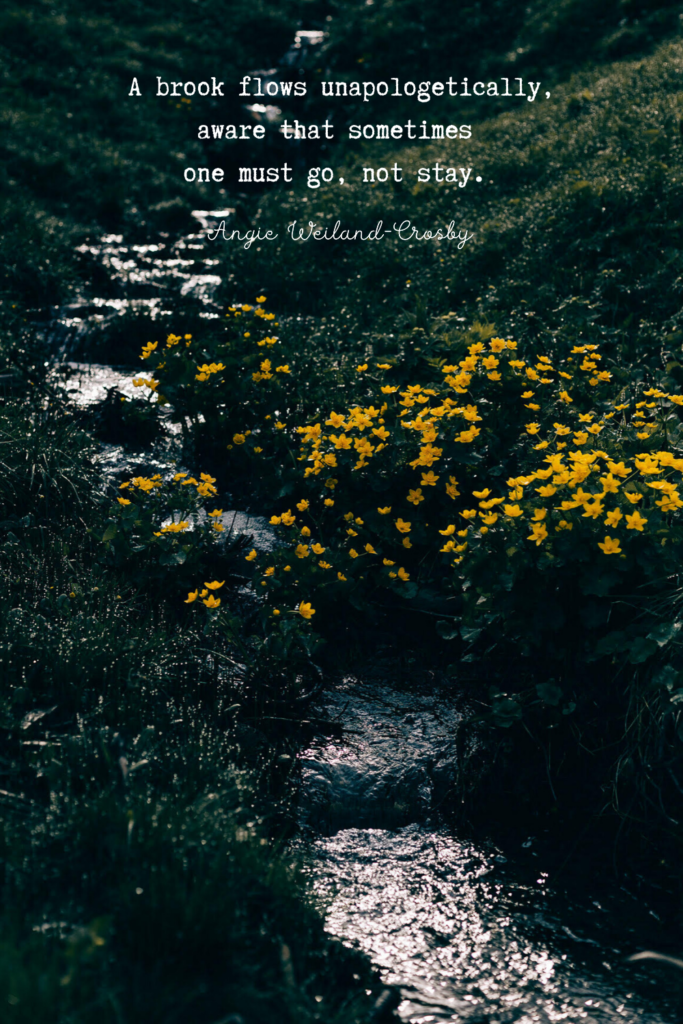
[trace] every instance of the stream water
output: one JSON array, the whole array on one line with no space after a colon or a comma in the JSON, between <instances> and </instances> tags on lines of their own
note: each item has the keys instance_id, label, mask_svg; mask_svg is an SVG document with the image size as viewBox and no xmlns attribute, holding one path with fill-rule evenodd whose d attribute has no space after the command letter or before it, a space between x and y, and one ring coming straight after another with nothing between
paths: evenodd
<instances>
[{"instance_id":1,"label":"stream water","mask_svg":"<svg viewBox=\"0 0 683 1024\"><path fill-rule=\"evenodd\" d=\"M580 884L551 884L542 846L531 836L513 851L463 840L437 822L438 811L452 784L456 765L455 740L463 712L451 688L400 686L372 679L346 679L328 691L316 714L340 724L340 738L320 740L301 754L300 840L329 933L363 950L380 970L385 983L400 990L399 1018L412 1024L445 1021L494 1024L569 1021L663 1023L677 1018L678 980L672 967L626 964L626 956L645 947L662 949L668 942L654 912L608 878L580 878ZM197 230L175 242L128 247L121 236L110 236L87 248L126 297L84 299L56 312L49 331L64 361L90 330L100 330L103 322L143 307L153 317L164 318L171 296L193 294L206 318L220 315L211 298L220 279L207 252L206 231L229 211L196 211ZM131 395L134 371L98 364L71 364L70 397L83 407L105 399L108 387ZM253 534L256 546L273 543L265 520L233 511L223 517L232 530ZM117 473L151 457L111 445L103 447L102 460L105 470ZM154 457L157 470L167 468L178 455L171 432Z\"/></svg>"},{"instance_id":2,"label":"stream water","mask_svg":"<svg viewBox=\"0 0 683 1024\"><path fill-rule=\"evenodd\" d=\"M450 688L408 689L348 678L328 694L318 712L343 726L342 738L322 741L302 754L301 824L308 838L309 870L326 916L326 929L346 943L360 947L380 969L385 984L400 987L399 1017L410 1024L445 1021L496 1024L568 1021L637 1021L655 1024L676 1019L677 980L668 968L627 964L626 957L647 944L667 941L653 912L609 880L580 878L580 884L564 888L549 884L542 846L531 836L507 857L493 845L474 845L435 823L436 814L457 770L455 739L462 714Z\"/></svg>"}]
</instances>

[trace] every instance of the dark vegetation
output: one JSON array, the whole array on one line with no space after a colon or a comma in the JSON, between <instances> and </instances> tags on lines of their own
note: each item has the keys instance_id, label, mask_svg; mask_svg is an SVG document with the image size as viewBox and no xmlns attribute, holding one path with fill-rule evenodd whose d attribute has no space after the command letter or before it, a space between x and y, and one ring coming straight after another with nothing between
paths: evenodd
<instances>
[{"instance_id":1,"label":"dark vegetation","mask_svg":"<svg viewBox=\"0 0 683 1024\"><path fill-rule=\"evenodd\" d=\"M295 753L307 734L276 719L301 719L337 644L360 657L377 635L425 650L480 707L479 738L452 809L476 824L513 804L577 832L599 820L601 842L651 872L662 861L668 890L680 891L681 696L679 642L680 580L674 555L658 577L656 563L629 562L633 617L620 615L621 646L557 667L583 630L600 641L611 594L598 559L590 593L569 572L550 585L585 605L562 633L549 618L497 619L497 645L485 643L490 622L448 615L423 590L395 596L388 616L365 590L345 602L310 576L313 622L292 611L294 592L274 587L260 604L240 589L255 576L241 540L218 549L198 536L156 540L164 509L135 494L147 532L115 502L121 492L93 466L100 439L133 447L141 476L154 474L145 461L165 429L155 404L112 397L94 414L76 413L49 372L51 307L76 296L119 295L122 287L76 245L112 231L138 242L186 233L193 208L236 207L236 224L279 228L294 218L367 227L410 217L421 229L454 221L476 234L468 247L391 241L356 246L277 243L245 251L216 242L222 282L216 309L266 296L292 373L265 391L251 382L268 352L225 337L224 321L200 319L198 302L169 298L168 328L132 312L72 354L140 367L139 350L149 340L190 333L202 360L223 359L230 367L229 395L199 388L181 367L167 390L172 414L183 418L183 464L216 477L216 504L275 514L304 497L295 428L372 396L356 365L389 360L406 384L431 381L436 359L461 358L469 343L498 335L561 362L576 344L599 344L615 385L632 395L653 382L674 394L683 383L681 318L683 157L678 6L672 3L484 2L457 11L447 2L144 3L55 0L4 5L0 15L0 387L0 699L3 892L0 1015L11 1022L292 1022L368 1020L379 989L364 962L325 938L298 865L288 851ZM236 195L235 167L259 159L259 147L202 146L196 139L197 123L244 121L235 86L241 74L277 66L299 27L326 29L326 41L288 75L444 79L448 74L541 79L553 98L510 108L482 103L467 109L474 139L445 147L303 149L299 162L332 163L350 186ZM353 120L402 121L416 110L399 104L324 107L313 94L288 112L309 120L331 115L340 132ZM229 83L224 101L160 102L151 96L155 76L200 81L215 75ZM437 161L473 167L485 181L465 188L416 184L415 169ZM473 569L470 593L499 598L510 566L492 558ZM539 596L550 575L530 559L515 577L517 608ZM681 450L671 421L641 445L617 439L626 458L641 450ZM226 166L225 189L187 185L181 169L204 164ZM395 162L405 169L401 185L363 186L361 168ZM219 612L184 603L187 591L226 578ZM463 121L459 107L437 102L418 113L435 121ZM127 98L132 76L140 76L143 98ZM227 442L246 429L257 435L227 451ZM401 500L388 477L382 504ZM278 414L289 429L274 433Z\"/></svg>"}]
</instances>

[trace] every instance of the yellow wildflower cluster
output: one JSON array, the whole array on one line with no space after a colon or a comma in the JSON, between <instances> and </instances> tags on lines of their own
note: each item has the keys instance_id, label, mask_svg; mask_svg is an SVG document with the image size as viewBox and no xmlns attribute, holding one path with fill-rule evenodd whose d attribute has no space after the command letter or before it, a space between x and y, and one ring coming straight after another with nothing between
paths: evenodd
<instances>
[{"instance_id":1,"label":"yellow wildflower cluster","mask_svg":"<svg viewBox=\"0 0 683 1024\"><path fill-rule=\"evenodd\" d=\"M221 599L215 597L212 592L219 589L224 586L225 581L217 581L204 582L204 588L200 591L198 586L194 592L189 592L187 598L184 603L189 604L193 603L199 598L206 607L211 610L217 609L221 603Z\"/></svg>"},{"instance_id":2,"label":"yellow wildflower cluster","mask_svg":"<svg viewBox=\"0 0 683 1024\"><path fill-rule=\"evenodd\" d=\"M514 534L514 539L551 553L553 536L570 537L587 532L602 553L621 555L626 538L655 531L661 544L666 543L671 515L682 508L683 460L665 450L624 457L624 441L630 446L654 436L673 405L683 405L683 397L654 388L642 392L642 402L610 401L602 389L611 383L612 373L602 368L597 344L575 345L563 361L537 354L532 361L518 357L516 341L495 338L471 344L464 359L442 365L443 384L377 385L378 398L296 428L300 436L304 478L310 481L334 467L353 491L364 485L353 476L383 481L393 497L361 531L354 514L347 514L343 529L337 513L322 506L319 515L338 533L335 545L357 577L361 556L377 555L391 578L409 579L407 570L392 570L399 551L416 547L421 566L432 544L457 567L469 551L497 535ZM475 467L483 455L461 456L463 447L486 450L500 415L501 386L506 385L506 403L518 388L517 435L510 436L507 448L527 471L508 478L506 488L474 487L486 472ZM301 559L309 556L306 547L298 538L295 552ZM448 503L460 500L444 523ZM526 421L525 408L536 414ZM394 507L392 524L385 522Z\"/></svg>"},{"instance_id":3,"label":"yellow wildflower cluster","mask_svg":"<svg viewBox=\"0 0 683 1024\"><path fill-rule=\"evenodd\" d=\"M225 369L225 365L222 363L217 363L214 362L198 366L198 374L195 375L195 379L201 381L205 381L209 379L211 375L221 372Z\"/></svg>"}]
</instances>

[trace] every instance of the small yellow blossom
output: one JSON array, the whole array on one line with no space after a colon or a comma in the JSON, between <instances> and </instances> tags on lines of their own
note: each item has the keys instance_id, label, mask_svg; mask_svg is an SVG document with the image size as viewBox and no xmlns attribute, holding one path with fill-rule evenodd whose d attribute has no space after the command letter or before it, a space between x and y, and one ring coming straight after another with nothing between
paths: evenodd
<instances>
[{"instance_id":1,"label":"small yellow blossom","mask_svg":"<svg viewBox=\"0 0 683 1024\"><path fill-rule=\"evenodd\" d=\"M209 590L215 590L220 589L224 585L225 581L220 581L206 582L205 580L204 586Z\"/></svg>"},{"instance_id":2,"label":"small yellow blossom","mask_svg":"<svg viewBox=\"0 0 683 1024\"><path fill-rule=\"evenodd\" d=\"M189 592L187 598L184 603L193 603L197 598L199 593L198 589L193 592Z\"/></svg>"},{"instance_id":3,"label":"small yellow blossom","mask_svg":"<svg viewBox=\"0 0 683 1024\"><path fill-rule=\"evenodd\" d=\"M250 561L254 561L257 557L257 552L254 548L245 556L245 560Z\"/></svg>"},{"instance_id":4,"label":"small yellow blossom","mask_svg":"<svg viewBox=\"0 0 683 1024\"><path fill-rule=\"evenodd\" d=\"M628 530L635 530L639 532L643 532L644 527L647 523L647 519L641 515L639 511L636 509L633 514L626 515L626 526Z\"/></svg>"},{"instance_id":5,"label":"small yellow blossom","mask_svg":"<svg viewBox=\"0 0 683 1024\"><path fill-rule=\"evenodd\" d=\"M297 609L300 615L304 618L308 620L315 614L315 610L310 603L305 602L301 601Z\"/></svg>"},{"instance_id":6,"label":"small yellow blossom","mask_svg":"<svg viewBox=\"0 0 683 1024\"><path fill-rule=\"evenodd\" d=\"M622 550L620 546L620 541L607 535L604 540L604 542L598 542L598 547L606 554L621 554Z\"/></svg>"},{"instance_id":7,"label":"small yellow blossom","mask_svg":"<svg viewBox=\"0 0 683 1024\"><path fill-rule=\"evenodd\" d=\"M221 603L221 598L215 598L212 594L209 597L203 600L203 604L210 609L214 609L219 607Z\"/></svg>"},{"instance_id":8,"label":"small yellow blossom","mask_svg":"<svg viewBox=\"0 0 683 1024\"><path fill-rule=\"evenodd\" d=\"M397 575L401 580L406 581L409 579L410 575L402 566L398 571Z\"/></svg>"},{"instance_id":9,"label":"small yellow blossom","mask_svg":"<svg viewBox=\"0 0 683 1024\"><path fill-rule=\"evenodd\" d=\"M309 553L309 547L300 543L296 546L295 551L295 555L300 559L308 557Z\"/></svg>"},{"instance_id":10,"label":"small yellow blossom","mask_svg":"<svg viewBox=\"0 0 683 1024\"><path fill-rule=\"evenodd\" d=\"M532 533L526 538L534 541L538 547L548 536L546 524L538 522L534 524L532 528Z\"/></svg>"},{"instance_id":11,"label":"small yellow blossom","mask_svg":"<svg viewBox=\"0 0 683 1024\"><path fill-rule=\"evenodd\" d=\"M400 516L396 521L395 525L398 531L402 533L406 533L410 532L411 528L411 522L404 521Z\"/></svg>"}]
</instances>

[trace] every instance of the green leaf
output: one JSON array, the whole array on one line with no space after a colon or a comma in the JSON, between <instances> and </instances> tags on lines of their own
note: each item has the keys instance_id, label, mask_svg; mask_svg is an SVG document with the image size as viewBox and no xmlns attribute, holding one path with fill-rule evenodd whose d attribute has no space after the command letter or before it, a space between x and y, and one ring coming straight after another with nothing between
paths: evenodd
<instances>
[{"instance_id":1,"label":"green leaf","mask_svg":"<svg viewBox=\"0 0 683 1024\"><path fill-rule=\"evenodd\" d=\"M629 644L628 639L625 633L621 631L613 631L600 639L596 645L595 652L597 657L607 656L622 653L628 648Z\"/></svg>"},{"instance_id":2,"label":"green leaf","mask_svg":"<svg viewBox=\"0 0 683 1024\"><path fill-rule=\"evenodd\" d=\"M667 664L654 673L651 679L652 686L661 686L669 691L673 690L679 679L679 673L672 665Z\"/></svg>"},{"instance_id":3,"label":"green leaf","mask_svg":"<svg viewBox=\"0 0 683 1024\"><path fill-rule=\"evenodd\" d=\"M106 529L102 537L103 542L108 542L112 540L116 536L117 532L117 527L115 523L110 523Z\"/></svg>"},{"instance_id":4,"label":"green leaf","mask_svg":"<svg viewBox=\"0 0 683 1024\"><path fill-rule=\"evenodd\" d=\"M436 624L436 631L439 636L446 640L450 640L457 639L460 635L460 631L458 627L444 620L439 620Z\"/></svg>"},{"instance_id":5,"label":"green leaf","mask_svg":"<svg viewBox=\"0 0 683 1024\"><path fill-rule=\"evenodd\" d=\"M546 704L552 706L558 706L563 696L563 691L558 685L553 682L547 682L536 685L536 691L540 699Z\"/></svg>"},{"instance_id":6,"label":"green leaf","mask_svg":"<svg viewBox=\"0 0 683 1024\"><path fill-rule=\"evenodd\" d=\"M463 625L460 629L460 634L463 640L468 643L474 643L483 630L480 628L468 627Z\"/></svg>"},{"instance_id":7,"label":"green leaf","mask_svg":"<svg viewBox=\"0 0 683 1024\"><path fill-rule=\"evenodd\" d=\"M674 620L674 622L664 623L660 624L647 634L647 638L656 642L661 647L665 646L668 642L674 638L680 630L683 623Z\"/></svg>"},{"instance_id":8,"label":"green leaf","mask_svg":"<svg viewBox=\"0 0 683 1024\"><path fill-rule=\"evenodd\" d=\"M629 654L629 662L632 664L641 664L648 660L657 650L657 644L652 640L642 637L638 637L632 642Z\"/></svg>"},{"instance_id":9,"label":"green leaf","mask_svg":"<svg viewBox=\"0 0 683 1024\"><path fill-rule=\"evenodd\" d=\"M514 723L522 718L522 709L518 701L512 698L506 697L492 704L492 714L496 725L502 728L510 728Z\"/></svg>"}]
</instances>

